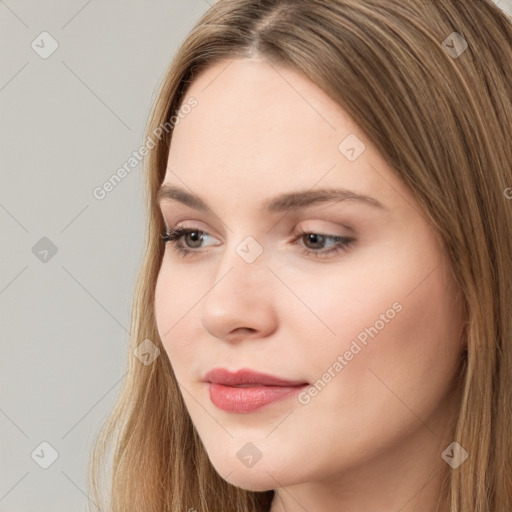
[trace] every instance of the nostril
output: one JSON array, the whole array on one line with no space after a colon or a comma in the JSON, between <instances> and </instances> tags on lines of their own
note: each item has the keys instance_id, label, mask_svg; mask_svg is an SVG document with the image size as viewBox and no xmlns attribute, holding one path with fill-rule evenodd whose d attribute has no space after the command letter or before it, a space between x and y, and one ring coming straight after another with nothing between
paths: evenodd
<instances>
[{"instance_id":1,"label":"nostril","mask_svg":"<svg viewBox=\"0 0 512 512\"><path fill-rule=\"evenodd\" d=\"M242 328L235 328L232 332L232 333L237 334L251 334L254 332L256 332L256 329L252 328L244 327L240 327Z\"/></svg>"}]
</instances>

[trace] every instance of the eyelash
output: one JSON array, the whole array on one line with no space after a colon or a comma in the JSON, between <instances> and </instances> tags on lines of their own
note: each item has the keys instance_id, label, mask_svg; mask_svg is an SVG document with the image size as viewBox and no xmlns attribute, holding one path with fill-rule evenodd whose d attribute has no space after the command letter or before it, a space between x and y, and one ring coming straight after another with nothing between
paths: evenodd
<instances>
[{"instance_id":1,"label":"eyelash","mask_svg":"<svg viewBox=\"0 0 512 512\"><path fill-rule=\"evenodd\" d=\"M195 232L203 235L207 233L198 229L192 228L175 227L167 229L165 233L160 235L165 243L170 243L173 250L183 257L189 256L199 252L199 249L188 249L182 243L182 238L188 234ZM307 248L303 248L303 253L307 255L312 255L317 258L324 258L345 251L354 244L355 239L348 237L331 235L320 233L304 231L300 231L297 235L297 239L301 239L303 236L312 234L319 235L323 237L338 242L335 246L328 250L318 251ZM294 241L294 246L298 243Z\"/></svg>"}]
</instances>

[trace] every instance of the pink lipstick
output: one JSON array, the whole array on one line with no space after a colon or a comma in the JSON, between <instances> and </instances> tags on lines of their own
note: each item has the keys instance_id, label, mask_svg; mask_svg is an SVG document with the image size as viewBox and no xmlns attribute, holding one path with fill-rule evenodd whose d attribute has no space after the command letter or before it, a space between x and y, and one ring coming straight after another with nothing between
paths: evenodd
<instances>
[{"instance_id":1,"label":"pink lipstick","mask_svg":"<svg viewBox=\"0 0 512 512\"><path fill-rule=\"evenodd\" d=\"M246 413L251 412L259 408L287 397L291 397L309 384L305 381L288 380L248 369L243 369L233 372L220 368L207 373L203 380L209 384L210 399L214 405L227 412Z\"/></svg>"}]
</instances>

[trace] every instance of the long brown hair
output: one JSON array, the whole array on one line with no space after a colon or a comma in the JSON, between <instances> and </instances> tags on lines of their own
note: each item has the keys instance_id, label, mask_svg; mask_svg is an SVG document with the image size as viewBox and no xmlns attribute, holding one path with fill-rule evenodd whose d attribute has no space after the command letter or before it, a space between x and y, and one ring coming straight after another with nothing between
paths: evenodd
<instances>
[{"instance_id":1,"label":"long brown hair","mask_svg":"<svg viewBox=\"0 0 512 512\"><path fill-rule=\"evenodd\" d=\"M131 324L131 342L126 378L114 409L96 439L90 461L88 485L92 501L105 512L157 512L174 511L245 512L268 511L274 492L251 492L233 486L221 478L211 464L186 409L174 375L157 331L154 313L154 291L164 249L160 236L165 227L156 203L156 192L163 180L172 133L168 120L179 111L189 84L209 65L220 60L260 55L270 63L295 68L317 84L357 122L361 130L413 192L442 241L464 301L466 319L464 333L467 346L459 415L452 437L470 454L458 469L450 471L445 491L451 512L510 512L512 508L512 147L512 25L510 19L489 0L220 0L202 17L181 46L164 77L146 129L146 138L164 133L145 160L147 215L146 253L136 283ZM161 355L150 365L144 365L131 353L146 338L161 349ZM109 478L104 475L105 463L111 461ZM101 488L108 479L107 502Z\"/></svg>"}]
</instances>

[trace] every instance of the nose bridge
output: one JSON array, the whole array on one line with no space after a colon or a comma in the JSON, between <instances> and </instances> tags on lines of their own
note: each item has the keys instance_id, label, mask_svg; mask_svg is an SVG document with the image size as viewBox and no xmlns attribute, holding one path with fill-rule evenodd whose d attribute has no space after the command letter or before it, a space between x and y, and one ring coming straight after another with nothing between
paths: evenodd
<instances>
[{"instance_id":1,"label":"nose bridge","mask_svg":"<svg viewBox=\"0 0 512 512\"><path fill-rule=\"evenodd\" d=\"M219 338L227 337L233 329L246 328L258 331L268 331L274 319L272 311L272 293L269 288L271 273L266 265L267 261L262 245L252 237L248 236L226 248L219 260L211 287L202 302L201 311L201 319L203 327L213 335Z\"/></svg>"},{"instance_id":2,"label":"nose bridge","mask_svg":"<svg viewBox=\"0 0 512 512\"><path fill-rule=\"evenodd\" d=\"M251 235L244 237L241 241L233 239L233 243L228 246L221 257L215 277L214 288L218 288L218 291L233 287L235 288L235 295L240 293L243 297L243 287L256 288L256 284L260 288L263 283L267 280L269 271L266 265L267 261L266 255L262 244Z\"/></svg>"}]
</instances>

